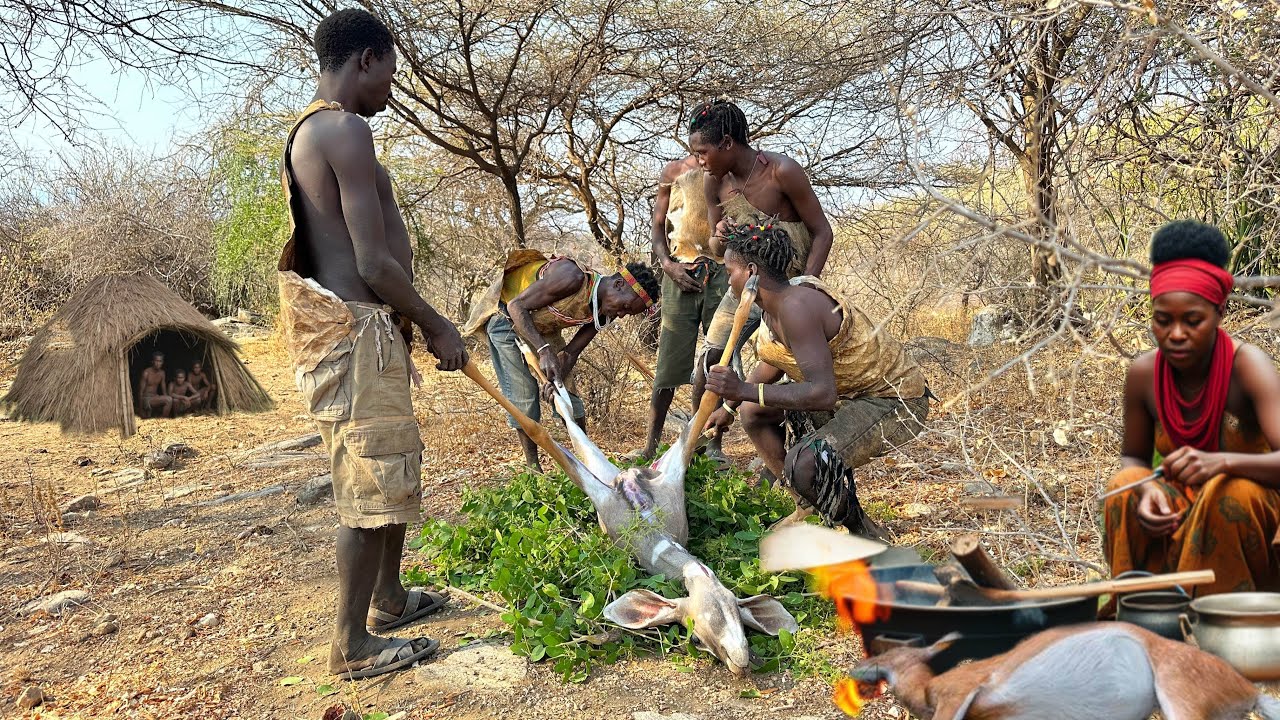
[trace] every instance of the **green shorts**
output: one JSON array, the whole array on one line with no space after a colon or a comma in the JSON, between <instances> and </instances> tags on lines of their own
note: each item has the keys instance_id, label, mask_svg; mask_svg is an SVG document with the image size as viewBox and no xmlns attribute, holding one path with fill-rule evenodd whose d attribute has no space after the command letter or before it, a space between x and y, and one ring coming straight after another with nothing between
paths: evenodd
<instances>
[{"instance_id":1,"label":"green shorts","mask_svg":"<svg viewBox=\"0 0 1280 720\"><path fill-rule=\"evenodd\" d=\"M698 339L701 331L706 333L717 309L728 289L727 273L723 264L705 260L700 263L705 267L706 279L703 290L699 292L682 291L671 278L663 272L661 292L661 328L654 386L659 389L673 388L691 382Z\"/></svg>"}]
</instances>

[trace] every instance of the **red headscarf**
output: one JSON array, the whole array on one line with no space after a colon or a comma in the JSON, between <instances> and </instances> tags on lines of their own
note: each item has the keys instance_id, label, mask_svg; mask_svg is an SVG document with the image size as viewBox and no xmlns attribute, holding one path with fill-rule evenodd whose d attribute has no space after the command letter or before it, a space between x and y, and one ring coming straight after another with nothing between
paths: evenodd
<instances>
[{"instance_id":1,"label":"red headscarf","mask_svg":"<svg viewBox=\"0 0 1280 720\"><path fill-rule=\"evenodd\" d=\"M1156 354L1155 377L1155 396L1159 419L1174 447L1191 446L1204 451L1215 452L1219 449L1220 430L1225 408L1234 359L1234 343L1228 334L1219 327L1215 340L1207 380L1198 394L1189 400L1183 399L1174 381L1173 370L1158 349ZM1152 298L1170 292L1189 292L1204 298L1221 309L1234 283L1234 277L1224 269L1200 259L1180 259L1158 264L1152 270L1150 288ZM1184 412L1196 408L1199 413L1195 421L1186 421Z\"/></svg>"}]
</instances>

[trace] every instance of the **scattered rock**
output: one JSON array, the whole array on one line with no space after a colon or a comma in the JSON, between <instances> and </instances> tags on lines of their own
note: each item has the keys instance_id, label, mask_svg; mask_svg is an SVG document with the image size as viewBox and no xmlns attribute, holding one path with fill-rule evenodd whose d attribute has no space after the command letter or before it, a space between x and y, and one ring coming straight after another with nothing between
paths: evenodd
<instances>
[{"instance_id":1,"label":"scattered rock","mask_svg":"<svg viewBox=\"0 0 1280 720\"><path fill-rule=\"evenodd\" d=\"M118 623L113 620L109 620L101 623L94 627L92 634L95 636L102 637L117 633L119 629Z\"/></svg>"},{"instance_id":2,"label":"scattered rock","mask_svg":"<svg viewBox=\"0 0 1280 720\"><path fill-rule=\"evenodd\" d=\"M153 640L162 636L164 631L156 628L151 629L145 629L141 631L138 637L138 642L144 642Z\"/></svg>"},{"instance_id":3,"label":"scattered rock","mask_svg":"<svg viewBox=\"0 0 1280 720\"><path fill-rule=\"evenodd\" d=\"M268 526L262 525L255 525L239 533L236 540L245 540L255 536L265 536L274 534L274 530Z\"/></svg>"},{"instance_id":4,"label":"scattered rock","mask_svg":"<svg viewBox=\"0 0 1280 720\"><path fill-rule=\"evenodd\" d=\"M175 462L176 458L173 456L163 452L156 452L148 454L143 461L144 468L161 470L170 468Z\"/></svg>"},{"instance_id":5,"label":"scattered rock","mask_svg":"<svg viewBox=\"0 0 1280 720\"><path fill-rule=\"evenodd\" d=\"M30 614L36 612L44 612L54 616L59 616L63 613L72 611L81 606L91 603L92 599L88 592L81 590L66 590L47 597L31 601L23 609L23 614Z\"/></svg>"},{"instance_id":6,"label":"scattered rock","mask_svg":"<svg viewBox=\"0 0 1280 720\"><path fill-rule=\"evenodd\" d=\"M1013 315L1011 311L1006 308L994 305L985 307L977 312L974 316L970 334L967 342L972 347L987 347L1012 335Z\"/></svg>"},{"instance_id":7,"label":"scattered rock","mask_svg":"<svg viewBox=\"0 0 1280 720\"><path fill-rule=\"evenodd\" d=\"M41 705L45 702L46 697L41 689L37 686L32 685L25 688L16 699L15 704L19 709L25 711L30 710Z\"/></svg>"},{"instance_id":8,"label":"scattered rock","mask_svg":"<svg viewBox=\"0 0 1280 720\"><path fill-rule=\"evenodd\" d=\"M908 503L902 507L902 514L908 518L917 518L932 515L935 511L933 507L929 505L921 503Z\"/></svg>"},{"instance_id":9,"label":"scattered rock","mask_svg":"<svg viewBox=\"0 0 1280 720\"><path fill-rule=\"evenodd\" d=\"M296 493L297 502L301 505L308 505L328 500L333 499L332 474L327 473L311 479L301 488Z\"/></svg>"},{"instance_id":10,"label":"scattered rock","mask_svg":"<svg viewBox=\"0 0 1280 720\"><path fill-rule=\"evenodd\" d=\"M999 488L989 482L984 481L966 482L963 489L966 495L973 496L981 496L999 493Z\"/></svg>"},{"instance_id":11,"label":"scattered rock","mask_svg":"<svg viewBox=\"0 0 1280 720\"><path fill-rule=\"evenodd\" d=\"M249 499L267 497L285 492L285 487L282 485L275 485L260 490L233 494L198 503L197 506L205 507L212 506Z\"/></svg>"},{"instance_id":12,"label":"scattered rock","mask_svg":"<svg viewBox=\"0 0 1280 720\"><path fill-rule=\"evenodd\" d=\"M63 509L63 513L72 513L98 509L102 505L101 501L97 496L90 494L85 494L69 502Z\"/></svg>"},{"instance_id":13,"label":"scattered rock","mask_svg":"<svg viewBox=\"0 0 1280 720\"><path fill-rule=\"evenodd\" d=\"M183 625L177 630L177 635L180 640L187 640L195 637L197 633L192 627Z\"/></svg>"},{"instance_id":14,"label":"scattered rock","mask_svg":"<svg viewBox=\"0 0 1280 720\"><path fill-rule=\"evenodd\" d=\"M45 544L67 546L68 549L79 550L85 549L93 543L89 538L70 532L50 533L44 540Z\"/></svg>"},{"instance_id":15,"label":"scattered rock","mask_svg":"<svg viewBox=\"0 0 1280 720\"><path fill-rule=\"evenodd\" d=\"M210 629L219 626L222 622L222 618L216 613L211 612L200 618L195 624L196 627L202 629Z\"/></svg>"},{"instance_id":16,"label":"scattered rock","mask_svg":"<svg viewBox=\"0 0 1280 720\"><path fill-rule=\"evenodd\" d=\"M639 711L632 713L632 720L701 720L702 717L678 712L668 714L651 711Z\"/></svg>"},{"instance_id":17,"label":"scattered rock","mask_svg":"<svg viewBox=\"0 0 1280 720\"><path fill-rule=\"evenodd\" d=\"M81 467L86 467L94 464L94 460L86 456L80 456L74 460L74 465Z\"/></svg>"},{"instance_id":18,"label":"scattered rock","mask_svg":"<svg viewBox=\"0 0 1280 720\"><path fill-rule=\"evenodd\" d=\"M419 681L446 686L454 690L465 688L480 690L510 689L511 686L524 680L527 673L527 660L513 654L509 646L497 643L481 642L465 646L430 664L419 667L416 672Z\"/></svg>"},{"instance_id":19,"label":"scattered rock","mask_svg":"<svg viewBox=\"0 0 1280 720\"><path fill-rule=\"evenodd\" d=\"M182 498L197 492L211 489L211 486L203 484L194 485L179 487L169 491L164 494L164 500L170 501Z\"/></svg>"},{"instance_id":20,"label":"scattered rock","mask_svg":"<svg viewBox=\"0 0 1280 720\"><path fill-rule=\"evenodd\" d=\"M968 473L972 472L968 466L962 463L948 462L944 462L940 464L939 468L942 472L955 473Z\"/></svg>"}]
</instances>

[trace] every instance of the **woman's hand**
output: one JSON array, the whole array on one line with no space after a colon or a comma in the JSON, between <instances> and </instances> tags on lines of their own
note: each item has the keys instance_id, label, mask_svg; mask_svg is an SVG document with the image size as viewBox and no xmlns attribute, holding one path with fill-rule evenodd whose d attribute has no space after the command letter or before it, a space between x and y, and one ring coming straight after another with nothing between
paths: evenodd
<instances>
[{"instance_id":1,"label":"woman's hand","mask_svg":"<svg viewBox=\"0 0 1280 720\"><path fill-rule=\"evenodd\" d=\"M715 393L725 400L752 400L744 394L747 386L732 369L726 366L716 365L709 369L706 381L706 389Z\"/></svg>"},{"instance_id":2,"label":"woman's hand","mask_svg":"<svg viewBox=\"0 0 1280 720\"><path fill-rule=\"evenodd\" d=\"M734 421L734 415L727 410L723 405L717 409L709 416L705 427L702 431L714 429L719 435L729 428Z\"/></svg>"},{"instance_id":3,"label":"woman's hand","mask_svg":"<svg viewBox=\"0 0 1280 720\"><path fill-rule=\"evenodd\" d=\"M1200 486L1217 476L1227 472L1228 466L1225 454L1219 453L1205 452L1189 446L1183 446L1165 457L1161 466L1168 480L1190 487Z\"/></svg>"},{"instance_id":4,"label":"woman's hand","mask_svg":"<svg viewBox=\"0 0 1280 720\"><path fill-rule=\"evenodd\" d=\"M1140 493L1137 509L1140 524L1154 537L1162 537L1172 534L1180 524L1182 517L1182 512L1174 512L1164 489L1159 483L1148 483L1135 490Z\"/></svg>"}]
</instances>

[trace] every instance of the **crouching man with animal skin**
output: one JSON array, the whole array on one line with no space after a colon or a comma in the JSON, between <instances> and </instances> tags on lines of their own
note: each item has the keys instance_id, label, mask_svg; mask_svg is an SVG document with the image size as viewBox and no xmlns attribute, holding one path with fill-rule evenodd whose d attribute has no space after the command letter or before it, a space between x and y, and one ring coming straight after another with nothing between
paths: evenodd
<instances>
[{"instance_id":1,"label":"crouching man with animal skin","mask_svg":"<svg viewBox=\"0 0 1280 720\"><path fill-rule=\"evenodd\" d=\"M536 423L541 419L540 389L522 345L535 357L538 371L551 387L558 382L572 387L571 374L582 352L604 326L619 317L657 311L660 292L658 281L649 267L633 261L613 275L602 275L573 258L547 255L529 248L510 253L501 273L479 299L462 331L465 336L482 332L487 335L493 366L504 396ZM537 446L519 426L515 419L509 416L509 425L516 430L529 467L540 469ZM585 412L580 399L571 393L572 420L585 429ZM579 328L567 345L561 334L568 328Z\"/></svg>"},{"instance_id":2,"label":"crouching man with animal skin","mask_svg":"<svg viewBox=\"0 0 1280 720\"><path fill-rule=\"evenodd\" d=\"M843 525L856 534L881 534L859 507L853 481L853 469L918 435L928 412L928 392L924 375L898 341L876 327L858 308L814 277L802 276L787 281L786 271L795 252L785 230L768 224L739 226L728 229L726 261L731 286L739 293L752 275L760 278L756 304L764 311L755 351L761 361L744 382L727 366L712 367L706 387L727 401L708 421L708 426L726 428L740 411L748 435L770 470L798 496L797 505L811 504L827 523ZM802 507L792 519L808 514Z\"/></svg>"}]
</instances>

